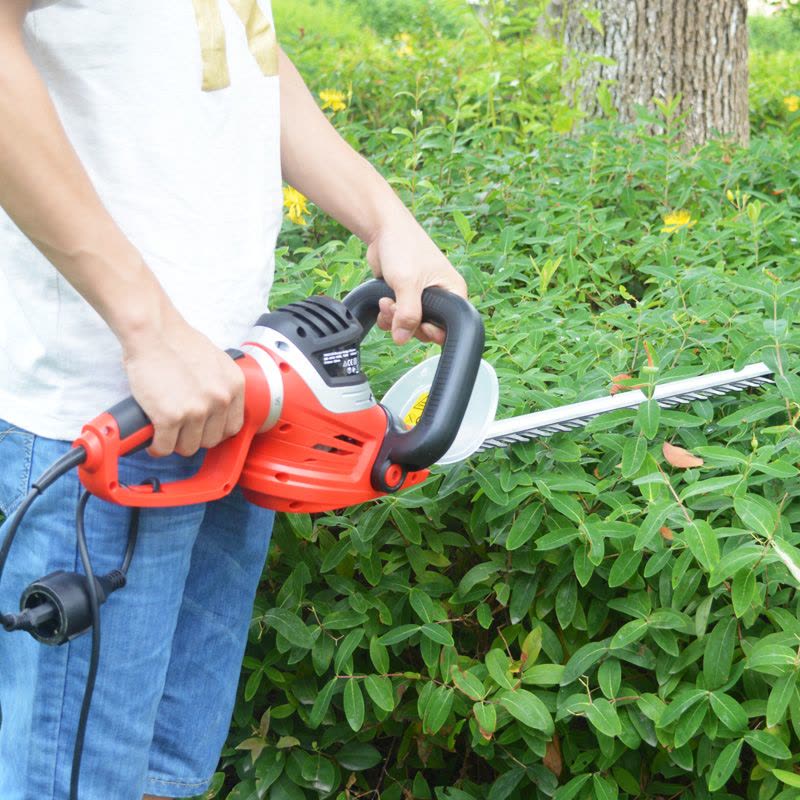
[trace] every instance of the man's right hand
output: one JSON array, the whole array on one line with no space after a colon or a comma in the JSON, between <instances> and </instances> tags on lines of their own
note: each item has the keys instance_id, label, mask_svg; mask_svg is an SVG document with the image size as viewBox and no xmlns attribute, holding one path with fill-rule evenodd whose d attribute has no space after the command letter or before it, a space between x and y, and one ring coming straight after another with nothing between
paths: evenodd
<instances>
[{"instance_id":1,"label":"man's right hand","mask_svg":"<svg viewBox=\"0 0 800 800\"><path fill-rule=\"evenodd\" d=\"M244 377L242 371L228 355L176 314L168 325L122 338L124 362L133 395L153 423L154 437L148 452L154 456L166 456L174 451L183 456L193 455L198 449L212 447L238 432L243 424L244 402Z\"/></svg>"}]
</instances>

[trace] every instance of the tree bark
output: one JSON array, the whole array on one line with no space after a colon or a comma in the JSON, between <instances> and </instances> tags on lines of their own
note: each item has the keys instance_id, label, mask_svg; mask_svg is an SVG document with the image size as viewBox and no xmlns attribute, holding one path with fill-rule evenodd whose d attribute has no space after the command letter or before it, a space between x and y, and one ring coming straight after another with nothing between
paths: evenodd
<instances>
[{"instance_id":1,"label":"tree bark","mask_svg":"<svg viewBox=\"0 0 800 800\"><path fill-rule=\"evenodd\" d=\"M606 86L621 121L634 121L636 104L653 108L653 98L665 100L681 94L680 112L687 112L685 138L689 145L702 145L716 134L729 135L745 146L749 137L748 105L747 0L592 0L591 4L579 0L570 0L564 35L568 53L584 65L572 88L582 110L590 116L603 116L603 109L598 95ZM601 33L589 21L592 9L598 10ZM609 59L614 63L591 61L593 55Z\"/></svg>"}]
</instances>

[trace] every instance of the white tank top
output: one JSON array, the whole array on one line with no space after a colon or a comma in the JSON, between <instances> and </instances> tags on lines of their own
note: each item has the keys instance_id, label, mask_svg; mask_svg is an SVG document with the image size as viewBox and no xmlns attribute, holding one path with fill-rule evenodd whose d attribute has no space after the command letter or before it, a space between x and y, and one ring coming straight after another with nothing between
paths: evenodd
<instances>
[{"instance_id":1,"label":"white tank top","mask_svg":"<svg viewBox=\"0 0 800 800\"><path fill-rule=\"evenodd\" d=\"M274 249L282 215L277 57L269 0L82 0L52 0L35 5L24 22L28 49L46 83L68 135L107 209L147 262L182 315L221 347L236 346L266 307L274 270ZM130 393L122 364L120 345L103 320L0 210L0 418L42 436L72 440L83 424Z\"/></svg>"}]
</instances>

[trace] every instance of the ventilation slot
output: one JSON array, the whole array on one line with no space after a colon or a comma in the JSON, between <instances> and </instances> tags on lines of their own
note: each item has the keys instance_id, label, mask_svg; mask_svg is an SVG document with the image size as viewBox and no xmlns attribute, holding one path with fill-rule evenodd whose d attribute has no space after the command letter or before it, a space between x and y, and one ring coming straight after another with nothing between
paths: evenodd
<instances>
[{"instance_id":1,"label":"ventilation slot","mask_svg":"<svg viewBox=\"0 0 800 800\"><path fill-rule=\"evenodd\" d=\"M363 442L351 437L342 434L334 436L335 438L342 441L352 445L360 448L363 447Z\"/></svg>"}]
</instances>

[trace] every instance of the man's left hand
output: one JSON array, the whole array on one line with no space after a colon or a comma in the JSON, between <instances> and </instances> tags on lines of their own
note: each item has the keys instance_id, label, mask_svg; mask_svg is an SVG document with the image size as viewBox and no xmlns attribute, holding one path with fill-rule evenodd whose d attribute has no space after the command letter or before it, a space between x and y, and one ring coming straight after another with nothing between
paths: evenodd
<instances>
[{"instance_id":1,"label":"man's left hand","mask_svg":"<svg viewBox=\"0 0 800 800\"><path fill-rule=\"evenodd\" d=\"M396 344L404 344L414 336L424 342L443 343L445 336L443 330L431 323L422 323L421 296L424 288L437 286L467 298L467 287L465 281L417 222L409 214L407 218L384 227L368 245L367 259L376 277L382 277L395 292L396 302L384 297L380 302L380 311L377 321L378 327L391 333Z\"/></svg>"}]
</instances>

